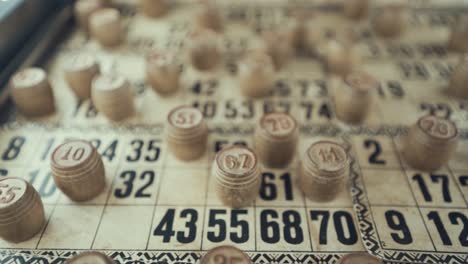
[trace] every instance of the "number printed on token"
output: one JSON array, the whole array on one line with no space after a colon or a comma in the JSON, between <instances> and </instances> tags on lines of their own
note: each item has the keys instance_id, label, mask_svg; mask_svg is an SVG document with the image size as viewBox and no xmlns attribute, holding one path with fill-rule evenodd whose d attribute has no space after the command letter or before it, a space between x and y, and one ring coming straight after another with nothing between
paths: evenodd
<instances>
[{"instance_id":1,"label":"number printed on token","mask_svg":"<svg viewBox=\"0 0 468 264\"><path fill-rule=\"evenodd\" d=\"M308 150L308 154L313 163L317 165L321 170L329 171L331 172L341 170L347 163L347 154L345 150L342 146L330 141L321 141L311 145L311 146Z\"/></svg>"},{"instance_id":2,"label":"number printed on token","mask_svg":"<svg viewBox=\"0 0 468 264\"><path fill-rule=\"evenodd\" d=\"M201 264L250 264L251 262L249 257L243 252L235 247L231 246L220 246L210 250L201 260Z\"/></svg>"},{"instance_id":3,"label":"number printed on token","mask_svg":"<svg viewBox=\"0 0 468 264\"><path fill-rule=\"evenodd\" d=\"M420 119L418 124L423 131L429 135L441 139L449 139L455 137L457 134L457 129L454 123L448 120L435 116L428 115Z\"/></svg>"},{"instance_id":4,"label":"number printed on token","mask_svg":"<svg viewBox=\"0 0 468 264\"><path fill-rule=\"evenodd\" d=\"M221 151L217 156L216 161L220 169L231 174L240 175L244 175L248 173L256 167L257 160L253 152L249 148L241 146L230 146L221 150Z\"/></svg>"},{"instance_id":5,"label":"number printed on token","mask_svg":"<svg viewBox=\"0 0 468 264\"><path fill-rule=\"evenodd\" d=\"M202 113L198 110L192 107L184 106L177 108L170 112L169 116L168 117L170 124L171 124L176 127L181 128L190 128L194 127L198 125L202 122L203 118L203 117Z\"/></svg>"},{"instance_id":6,"label":"number printed on token","mask_svg":"<svg viewBox=\"0 0 468 264\"><path fill-rule=\"evenodd\" d=\"M67 168L76 166L83 163L87 160L92 156L93 149L92 145L88 142L79 140L80 141L72 141L65 143L60 146L53 152L52 156L52 160L57 166Z\"/></svg>"},{"instance_id":7,"label":"number printed on token","mask_svg":"<svg viewBox=\"0 0 468 264\"><path fill-rule=\"evenodd\" d=\"M295 129L297 125L294 119L288 115L283 113L271 113L263 116L260 122L262 127L273 137L284 137L290 135Z\"/></svg>"},{"instance_id":8,"label":"number printed on token","mask_svg":"<svg viewBox=\"0 0 468 264\"><path fill-rule=\"evenodd\" d=\"M5 178L0 180L0 208L5 207L16 202L17 201L23 196L26 191L27 185L25 181L17 178Z\"/></svg>"}]
</instances>

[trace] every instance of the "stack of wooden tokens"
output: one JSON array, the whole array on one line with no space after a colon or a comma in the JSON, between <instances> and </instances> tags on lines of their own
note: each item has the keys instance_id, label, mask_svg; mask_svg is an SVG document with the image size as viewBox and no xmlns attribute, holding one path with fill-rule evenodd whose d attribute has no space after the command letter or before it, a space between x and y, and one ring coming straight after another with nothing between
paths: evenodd
<instances>
[{"instance_id":1,"label":"stack of wooden tokens","mask_svg":"<svg viewBox=\"0 0 468 264\"><path fill-rule=\"evenodd\" d=\"M28 116L37 116L46 115L55 112L55 109L53 92L45 71L39 68L28 68L18 72L12 77L10 81L11 95L14 102L19 111Z\"/></svg>"},{"instance_id":2,"label":"stack of wooden tokens","mask_svg":"<svg viewBox=\"0 0 468 264\"><path fill-rule=\"evenodd\" d=\"M100 69L98 64L92 55L88 54L81 53L72 56L69 61L65 66L65 78L68 84L79 99L87 99L91 97L91 84L94 77L99 74Z\"/></svg>"},{"instance_id":3,"label":"stack of wooden tokens","mask_svg":"<svg viewBox=\"0 0 468 264\"><path fill-rule=\"evenodd\" d=\"M215 1L209 0L203 0L201 3L201 9L196 16L196 24L201 28L212 30L216 32L221 32L223 29L223 20L218 7L216 6Z\"/></svg>"},{"instance_id":4,"label":"stack of wooden tokens","mask_svg":"<svg viewBox=\"0 0 468 264\"><path fill-rule=\"evenodd\" d=\"M14 177L0 178L0 237L11 242L18 243L26 240L32 237L40 231L45 223L44 208L40 196L33 186L23 179Z\"/></svg>"},{"instance_id":5,"label":"stack of wooden tokens","mask_svg":"<svg viewBox=\"0 0 468 264\"><path fill-rule=\"evenodd\" d=\"M99 252L93 251L89 252L87 252L77 255L70 259L65 262L65 264L113 264L115 263L111 258L104 254Z\"/></svg>"},{"instance_id":6,"label":"stack of wooden tokens","mask_svg":"<svg viewBox=\"0 0 468 264\"><path fill-rule=\"evenodd\" d=\"M200 264L212 264L216 263L225 264L231 263L234 264L250 264L252 263L249 257L243 252L239 249L233 246L223 245L225 246L219 246L212 249L207 252L201 259Z\"/></svg>"},{"instance_id":7,"label":"stack of wooden tokens","mask_svg":"<svg viewBox=\"0 0 468 264\"><path fill-rule=\"evenodd\" d=\"M140 0L140 10L146 15L150 17L160 17L167 13L169 6L169 1L167 0Z\"/></svg>"},{"instance_id":8,"label":"stack of wooden tokens","mask_svg":"<svg viewBox=\"0 0 468 264\"><path fill-rule=\"evenodd\" d=\"M338 264L383 264L383 261L367 253L351 253L341 257L337 263Z\"/></svg>"},{"instance_id":9,"label":"stack of wooden tokens","mask_svg":"<svg viewBox=\"0 0 468 264\"><path fill-rule=\"evenodd\" d=\"M74 140L62 144L53 151L51 158L51 169L56 186L71 199L75 201L84 201L92 199L101 193L105 186L105 171L101 157L95 148L89 142L81 140Z\"/></svg>"},{"instance_id":10,"label":"stack of wooden tokens","mask_svg":"<svg viewBox=\"0 0 468 264\"><path fill-rule=\"evenodd\" d=\"M89 25L91 34L93 38L99 42L102 46L106 47L110 47L115 46L121 43L123 39L123 26L121 22L120 14L118 10L114 8L104 8L92 13L89 19Z\"/></svg>"},{"instance_id":11,"label":"stack of wooden tokens","mask_svg":"<svg viewBox=\"0 0 468 264\"><path fill-rule=\"evenodd\" d=\"M276 70L280 70L284 66L285 66L290 59L293 53L293 48L290 41L286 41L291 38L289 37L287 32L275 31L267 31L262 33L263 41L261 49L263 49L272 59L275 69Z\"/></svg>"},{"instance_id":12,"label":"stack of wooden tokens","mask_svg":"<svg viewBox=\"0 0 468 264\"><path fill-rule=\"evenodd\" d=\"M156 52L152 52L147 56L146 63L146 79L155 92L162 95L167 95L176 92L179 86L179 82L181 71L181 63L176 60L175 54L171 53L166 53L164 54Z\"/></svg>"},{"instance_id":13,"label":"stack of wooden tokens","mask_svg":"<svg viewBox=\"0 0 468 264\"><path fill-rule=\"evenodd\" d=\"M78 24L84 31L88 31L89 29L89 19L92 13L96 12L100 9L104 8L105 4L105 2L101 0L78 0L75 2L74 9L74 14L76 21L77 19Z\"/></svg>"},{"instance_id":14,"label":"stack of wooden tokens","mask_svg":"<svg viewBox=\"0 0 468 264\"><path fill-rule=\"evenodd\" d=\"M275 71L273 63L270 56L264 52L259 50L258 50L247 53L245 57L239 64L239 75L240 89L242 94L246 96L253 97L258 97L265 96L271 93L274 87L275 79Z\"/></svg>"},{"instance_id":15,"label":"stack of wooden tokens","mask_svg":"<svg viewBox=\"0 0 468 264\"><path fill-rule=\"evenodd\" d=\"M324 140L313 143L306 152L303 158L300 169L299 185L303 192L309 199L317 201L329 201L335 198L339 192L343 190L346 183L350 165L348 155L344 147L340 143Z\"/></svg>"},{"instance_id":16,"label":"stack of wooden tokens","mask_svg":"<svg viewBox=\"0 0 468 264\"><path fill-rule=\"evenodd\" d=\"M225 147L218 152L215 158L212 168L212 176L215 182L217 195L224 204L231 207L236 208L248 206L250 204L254 201L259 191L261 182L261 170L255 153L248 148L243 146L234 145Z\"/></svg>"},{"instance_id":17,"label":"stack of wooden tokens","mask_svg":"<svg viewBox=\"0 0 468 264\"><path fill-rule=\"evenodd\" d=\"M366 118L373 99L373 92L377 89L379 84L375 78L365 72L359 71L353 71L345 77L343 82L341 84L334 92L334 97L335 111L338 118L343 121L348 123L355 124L362 122Z\"/></svg>"},{"instance_id":18,"label":"stack of wooden tokens","mask_svg":"<svg viewBox=\"0 0 468 264\"><path fill-rule=\"evenodd\" d=\"M458 139L458 130L456 126L452 121L440 117L429 115L427 115L420 118L417 123L410 127L408 134L403 139L403 156L409 165L416 169L426 171L433 171L439 169L447 163L456 150Z\"/></svg>"},{"instance_id":19,"label":"stack of wooden tokens","mask_svg":"<svg viewBox=\"0 0 468 264\"><path fill-rule=\"evenodd\" d=\"M460 61L453 70L452 73L450 82L449 89L450 94L463 99L468 99L468 54L462 56L462 58Z\"/></svg>"},{"instance_id":20,"label":"stack of wooden tokens","mask_svg":"<svg viewBox=\"0 0 468 264\"><path fill-rule=\"evenodd\" d=\"M369 0L344 0L343 3L343 11L345 16L352 19L356 20L361 19L367 16L369 12L370 6Z\"/></svg>"},{"instance_id":21,"label":"stack of wooden tokens","mask_svg":"<svg viewBox=\"0 0 468 264\"><path fill-rule=\"evenodd\" d=\"M468 52L468 15L465 15L460 17L458 21L454 25L451 31L451 33L449 41L449 48L455 51L467 53L465 52Z\"/></svg>"},{"instance_id":22,"label":"stack of wooden tokens","mask_svg":"<svg viewBox=\"0 0 468 264\"><path fill-rule=\"evenodd\" d=\"M284 113L269 113L262 116L255 129L255 150L259 159L265 166L275 168L281 168L287 166L294 157L298 140L298 128L296 120L288 114Z\"/></svg>"},{"instance_id":23,"label":"stack of wooden tokens","mask_svg":"<svg viewBox=\"0 0 468 264\"><path fill-rule=\"evenodd\" d=\"M382 7L380 11L373 17L372 25L376 33L381 36L390 38L400 36L405 28L407 18L406 9L405 5L401 3L392 3Z\"/></svg>"},{"instance_id":24,"label":"stack of wooden tokens","mask_svg":"<svg viewBox=\"0 0 468 264\"><path fill-rule=\"evenodd\" d=\"M189 44L189 58L193 67L199 70L203 71L210 70L214 68L218 65L221 60L221 51L219 45L219 40L217 35L214 31L210 30L203 29L195 32L191 35L191 41Z\"/></svg>"},{"instance_id":25,"label":"stack of wooden tokens","mask_svg":"<svg viewBox=\"0 0 468 264\"><path fill-rule=\"evenodd\" d=\"M193 160L202 156L206 150L206 147L208 135L208 128L206 123L203 118L203 114L198 109L187 106L181 106L172 110L168 115L166 129L166 137L169 148L176 157L182 160Z\"/></svg>"},{"instance_id":26,"label":"stack of wooden tokens","mask_svg":"<svg viewBox=\"0 0 468 264\"><path fill-rule=\"evenodd\" d=\"M97 110L113 121L120 121L130 116L135 112L133 96L129 83L123 76L109 75L101 75L96 77L95 77L92 83L92 101Z\"/></svg>"}]
</instances>

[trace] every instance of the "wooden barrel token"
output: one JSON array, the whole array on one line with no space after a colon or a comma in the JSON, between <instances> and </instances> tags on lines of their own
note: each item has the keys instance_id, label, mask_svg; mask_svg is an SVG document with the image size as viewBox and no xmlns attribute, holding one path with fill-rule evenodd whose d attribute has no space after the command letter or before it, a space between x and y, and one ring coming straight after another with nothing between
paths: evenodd
<instances>
[{"instance_id":1,"label":"wooden barrel token","mask_svg":"<svg viewBox=\"0 0 468 264\"><path fill-rule=\"evenodd\" d=\"M128 81L123 76L109 75L100 75L95 77L92 83L92 101L97 110L102 113L111 120L116 121L120 121L131 116L135 111L133 95Z\"/></svg>"},{"instance_id":2,"label":"wooden barrel token","mask_svg":"<svg viewBox=\"0 0 468 264\"><path fill-rule=\"evenodd\" d=\"M171 53L166 53L164 54L156 52L152 52L147 56L146 63L146 79L154 91L162 95L166 95L171 94L177 91L179 87L179 83L181 72L181 63L176 59L175 54Z\"/></svg>"},{"instance_id":3,"label":"wooden barrel token","mask_svg":"<svg viewBox=\"0 0 468 264\"><path fill-rule=\"evenodd\" d=\"M247 53L243 60L239 64L239 75L240 89L242 94L246 96L253 97L260 97L268 95L272 92L275 82L275 71L273 63L271 57L266 53L262 51L258 50Z\"/></svg>"},{"instance_id":4,"label":"wooden barrel token","mask_svg":"<svg viewBox=\"0 0 468 264\"><path fill-rule=\"evenodd\" d=\"M321 57L325 65L326 70L330 73L338 75L343 77L347 75L351 72L359 67L361 61L361 57L353 45L349 43L348 45L342 42L335 40L330 40L320 44L319 48L318 53Z\"/></svg>"},{"instance_id":5,"label":"wooden barrel token","mask_svg":"<svg viewBox=\"0 0 468 264\"><path fill-rule=\"evenodd\" d=\"M399 36L404 30L406 25L406 21L405 6L402 4L397 3L393 4L389 4L381 8L373 18L372 25L376 33L381 36L391 38Z\"/></svg>"},{"instance_id":6,"label":"wooden barrel token","mask_svg":"<svg viewBox=\"0 0 468 264\"><path fill-rule=\"evenodd\" d=\"M427 115L420 118L415 124L411 126L407 135L403 139L403 157L410 166L416 169L426 171L433 171L438 169L447 164L450 158L456 150L458 142L458 130L456 126L452 121L439 117L431 115Z\"/></svg>"},{"instance_id":7,"label":"wooden barrel token","mask_svg":"<svg viewBox=\"0 0 468 264\"><path fill-rule=\"evenodd\" d=\"M458 20L452 27L448 45L451 50L459 52L466 53L468 52L468 15L462 15Z\"/></svg>"},{"instance_id":8,"label":"wooden barrel token","mask_svg":"<svg viewBox=\"0 0 468 264\"><path fill-rule=\"evenodd\" d=\"M28 68L22 70L15 74L13 76L10 80L11 96L18 110L27 116L40 116L49 114L55 111L54 99L53 92L45 71L40 68Z\"/></svg>"},{"instance_id":9,"label":"wooden barrel token","mask_svg":"<svg viewBox=\"0 0 468 264\"><path fill-rule=\"evenodd\" d=\"M370 7L370 5L369 0L344 0L343 3L343 12L346 17L356 20L364 18L368 15Z\"/></svg>"},{"instance_id":10,"label":"wooden barrel token","mask_svg":"<svg viewBox=\"0 0 468 264\"><path fill-rule=\"evenodd\" d=\"M121 21L120 14L118 10L114 8L104 8L92 13L89 19L90 32L93 38L99 42L102 46L107 47L111 47L116 46L122 42L123 38L123 27Z\"/></svg>"},{"instance_id":11,"label":"wooden barrel token","mask_svg":"<svg viewBox=\"0 0 468 264\"><path fill-rule=\"evenodd\" d=\"M207 252L201 259L200 264L230 264L228 263L235 264L250 264L252 263L248 255L239 249L233 246L223 245L225 246L219 246L212 249Z\"/></svg>"},{"instance_id":12,"label":"wooden barrel token","mask_svg":"<svg viewBox=\"0 0 468 264\"><path fill-rule=\"evenodd\" d=\"M105 6L105 3L101 0L77 0L74 5L74 14L75 18L77 21L80 28L87 32L88 30L89 32L89 19L92 13L93 13L101 9Z\"/></svg>"},{"instance_id":13,"label":"wooden barrel token","mask_svg":"<svg viewBox=\"0 0 468 264\"><path fill-rule=\"evenodd\" d=\"M276 112L263 115L256 127L255 132L255 150L259 159L265 166L275 168L281 168L287 166L294 157L299 136L297 122L290 114Z\"/></svg>"},{"instance_id":14,"label":"wooden barrel token","mask_svg":"<svg viewBox=\"0 0 468 264\"><path fill-rule=\"evenodd\" d=\"M90 252L85 252L77 255L70 259L65 262L65 264L115 264L115 262L108 256L102 253L96 251L92 251Z\"/></svg>"},{"instance_id":15,"label":"wooden barrel token","mask_svg":"<svg viewBox=\"0 0 468 264\"><path fill-rule=\"evenodd\" d=\"M53 152L51 158L51 169L56 186L66 195L71 199L75 201L84 201L92 199L99 195L103 190L105 186L105 169L101 157L95 148L89 142L82 140L73 140L59 145Z\"/></svg>"},{"instance_id":16,"label":"wooden barrel token","mask_svg":"<svg viewBox=\"0 0 468 264\"><path fill-rule=\"evenodd\" d=\"M216 32L221 32L223 29L223 19L220 13L219 9L215 3L215 1L209 0L202 0L201 3L201 8L196 16L196 23L199 28L212 30Z\"/></svg>"},{"instance_id":17,"label":"wooden barrel token","mask_svg":"<svg viewBox=\"0 0 468 264\"><path fill-rule=\"evenodd\" d=\"M351 253L344 256L338 260L337 264L383 264L382 260L378 258L367 253Z\"/></svg>"},{"instance_id":18,"label":"wooden barrel token","mask_svg":"<svg viewBox=\"0 0 468 264\"><path fill-rule=\"evenodd\" d=\"M464 55L458 64L456 65L451 74L451 77L449 87L449 93L459 98L466 99L468 99L468 54Z\"/></svg>"},{"instance_id":19,"label":"wooden barrel token","mask_svg":"<svg viewBox=\"0 0 468 264\"><path fill-rule=\"evenodd\" d=\"M206 150L208 135L208 128L206 123L203 118L203 114L198 109L188 106L181 106L172 110L168 115L166 129L166 137L169 149L178 159L186 161L197 159L201 157Z\"/></svg>"},{"instance_id":20,"label":"wooden barrel token","mask_svg":"<svg viewBox=\"0 0 468 264\"><path fill-rule=\"evenodd\" d=\"M189 44L189 58L193 67L201 71L206 71L214 69L220 62L222 57L221 52L219 45L219 41L218 37L216 33L210 30L198 30L200 31L193 32L191 36L191 41Z\"/></svg>"},{"instance_id":21,"label":"wooden barrel token","mask_svg":"<svg viewBox=\"0 0 468 264\"><path fill-rule=\"evenodd\" d=\"M140 6L140 10L147 16L157 18L155 17L160 17L166 14L169 8L169 4L168 0L140 0L139 2Z\"/></svg>"},{"instance_id":22,"label":"wooden barrel token","mask_svg":"<svg viewBox=\"0 0 468 264\"><path fill-rule=\"evenodd\" d=\"M349 172L349 157L344 147L340 144L333 141L324 140L313 143L308 149L302 161L300 169L299 185L306 197L312 200L319 201L329 201L334 199L339 192L343 191Z\"/></svg>"},{"instance_id":23,"label":"wooden barrel token","mask_svg":"<svg viewBox=\"0 0 468 264\"><path fill-rule=\"evenodd\" d=\"M335 92L333 98L334 98L335 110L337 117L341 120L347 123L356 124L360 123L365 119L369 112L369 109L372 103L373 96L373 91L377 89L379 84L375 78L363 71L353 71L344 78L344 80Z\"/></svg>"},{"instance_id":24,"label":"wooden barrel token","mask_svg":"<svg viewBox=\"0 0 468 264\"><path fill-rule=\"evenodd\" d=\"M224 205L236 208L244 207L250 205L255 199L260 189L261 177L261 171L256 154L250 149L243 146L234 145L225 147L218 152L215 158L212 168L212 173L216 186L216 191L218 196Z\"/></svg>"},{"instance_id":25,"label":"wooden barrel token","mask_svg":"<svg viewBox=\"0 0 468 264\"><path fill-rule=\"evenodd\" d=\"M8 241L15 243L26 241L38 233L42 228L45 222L44 209L41 199L38 193L31 184L20 178L14 177L8 177L0 179L0 237Z\"/></svg>"},{"instance_id":26,"label":"wooden barrel token","mask_svg":"<svg viewBox=\"0 0 468 264\"><path fill-rule=\"evenodd\" d=\"M100 69L98 64L92 55L88 54L81 53L72 56L68 62L65 67L65 78L68 84L71 88L77 97L81 99L87 99L91 97L91 84L94 77L99 74Z\"/></svg>"},{"instance_id":27,"label":"wooden barrel token","mask_svg":"<svg viewBox=\"0 0 468 264\"><path fill-rule=\"evenodd\" d=\"M275 70L279 70L286 65L292 56L293 52L293 48L290 41L286 41L289 39L287 32L273 31L267 31L262 33L263 42L262 44L262 48L272 59L275 69Z\"/></svg>"}]
</instances>

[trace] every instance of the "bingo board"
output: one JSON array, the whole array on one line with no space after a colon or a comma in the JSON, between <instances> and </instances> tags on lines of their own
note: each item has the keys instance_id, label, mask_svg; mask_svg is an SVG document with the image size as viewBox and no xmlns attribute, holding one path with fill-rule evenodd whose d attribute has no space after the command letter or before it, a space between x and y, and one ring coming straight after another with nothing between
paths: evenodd
<instances>
[{"instance_id":1,"label":"bingo board","mask_svg":"<svg viewBox=\"0 0 468 264\"><path fill-rule=\"evenodd\" d=\"M286 68L279 72L273 94L261 99L241 97L237 85L236 60L259 40L258 31L280 27L288 22L287 7L283 2L223 2L222 12L228 24L223 38L224 64L213 72L199 73L184 63L181 89L173 96L159 97L144 82L144 55L153 48L176 51L184 62L184 44L192 29L193 3L178 4L164 19L154 20L139 15L133 1L117 1L124 18L127 34L126 44L107 51L78 30L73 29L45 64L56 98L57 114L43 119L26 119L10 107L2 115L3 124L0 130L0 176L21 176L30 181L40 194L46 210L47 223L41 232L30 240L15 245L0 240L0 261L6 263L61 263L81 251L100 250L120 263L197 263L203 253L217 245L234 245L245 251L255 263L333 263L346 253L367 251L390 262L468 264L468 133L468 103L451 97L445 92L451 70L460 56L445 49L450 27L463 8L427 8L424 1L415 1L405 33L398 39L384 40L375 36L367 20L350 25L359 35L356 44L364 59L362 67L381 81L369 116L361 126L349 126L336 120L331 93L339 79L326 74L317 60L306 56L296 56ZM294 162L286 169L263 168L261 189L252 207L237 209L225 208L215 195L210 170L215 153L226 144L252 145L255 122L264 114L273 111L283 111L292 114L300 123L300 143ZM97 57L103 72L121 74L131 81L138 111L135 116L121 123L112 123L98 113L89 101L78 101L64 82L63 66L68 56L77 51L89 51ZM96 146L105 164L107 184L105 191L95 199L82 203L72 202L56 188L51 175L49 161L52 150L67 139L87 139ZM349 188L331 202L320 203L307 200L295 185L300 158L311 143L327 138L342 141L352 158ZM460 142L457 154L444 169L431 173L418 172L408 167L400 156L400 137L417 118L429 113L454 120L460 129ZM201 109L208 123L210 132L206 155L193 162L179 162L168 150L164 137L164 120L171 109L184 103ZM334 8L322 7L304 2L304 8L321 10L313 21L330 30L351 24Z\"/></svg>"}]
</instances>

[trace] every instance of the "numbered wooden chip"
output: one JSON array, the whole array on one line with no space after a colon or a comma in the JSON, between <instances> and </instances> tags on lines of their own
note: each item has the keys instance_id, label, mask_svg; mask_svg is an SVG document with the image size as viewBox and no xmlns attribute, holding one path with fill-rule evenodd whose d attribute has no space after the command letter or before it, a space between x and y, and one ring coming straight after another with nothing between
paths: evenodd
<instances>
[{"instance_id":1,"label":"numbered wooden chip","mask_svg":"<svg viewBox=\"0 0 468 264\"><path fill-rule=\"evenodd\" d=\"M38 233L45 222L44 209L42 202L38 193L30 184L23 179L14 177L0 178L0 237L8 241L16 243L25 241Z\"/></svg>"},{"instance_id":2,"label":"numbered wooden chip","mask_svg":"<svg viewBox=\"0 0 468 264\"><path fill-rule=\"evenodd\" d=\"M179 82L181 71L181 63L177 59L174 53L166 53L152 52L147 56L146 63L146 79L155 92L164 95L170 94L176 92L179 87Z\"/></svg>"},{"instance_id":3,"label":"numbered wooden chip","mask_svg":"<svg viewBox=\"0 0 468 264\"><path fill-rule=\"evenodd\" d=\"M101 157L93 146L89 142L81 140L72 140L58 146L53 152L51 158L51 168L55 184L65 194L71 199L75 201L83 201L92 199L101 193L105 186L105 169Z\"/></svg>"},{"instance_id":4,"label":"numbered wooden chip","mask_svg":"<svg viewBox=\"0 0 468 264\"><path fill-rule=\"evenodd\" d=\"M341 172L344 168L348 166L348 156L344 147L337 143L332 141L325 141L319 141L311 145L307 151L307 155L310 160L314 165L320 172L331 173ZM340 177L343 175L335 175Z\"/></svg>"},{"instance_id":5,"label":"numbered wooden chip","mask_svg":"<svg viewBox=\"0 0 468 264\"><path fill-rule=\"evenodd\" d=\"M382 260L378 258L367 253L352 253L344 256L336 263L339 264L383 264Z\"/></svg>"},{"instance_id":6,"label":"numbered wooden chip","mask_svg":"<svg viewBox=\"0 0 468 264\"><path fill-rule=\"evenodd\" d=\"M72 89L76 96L81 99L85 99L90 98L91 94L91 84L94 77L99 74L99 66L98 64L92 55L83 53L72 55L65 67L65 78L68 84Z\"/></svg>"},{"instance_id":7,"label":"numbered wooden chip","mask_svg":"<svg viewBox=\"0 0 468 264\"><path fill-rule=\"evenodd\" d=\"M166 130L166 136L169 148L178 159L185 160L191 160L196 159L202 156L206 149L208 134L208 129L206 123L203 119L203 114L198 109L187 106L181 106L174 109L168 114Z\"/></svg>"},{"instance_id":8,"label":"numbered wooden chip","mask_svg":"<svg viewBox=\"0 0 468 264\"><path fill-rule=\"evenodd\" d=\"M248 148L243 146L234 145L223 148L216 156L215 160L219 168L226 174L233 178L243 178L251 175L256 170L257 166L257 158L254 152Z\"/></svg>"},{"instance_id":9,"label":"numbered wooden chip","mask_svg":"<svg viewBox=\"0 0 468 264\"><path fill-rule=\"evenodd\" d=\"M430 115L426 115L418 120L417 123L412 126L403 141L403 156L408 164L416 169L427 171L432 171L440 168L445 165L456 150L458 139L458 130L456 126L452 121L439 117Z\"/></svg>"},{"instance_id":10,"label":"numbered wooden chip","mask_svg":"<svg viewBox=\"0 0 468 264\"><path fill-rule=\"evenodd\" d=\"M115 263L111 258L104 254L100 252L94 251L90 252L87 252L79 254L70 259L65 262L65 264L113 264Z\"/></svg>"},{"instance_id":11,"label":"numbered wooden chip","mask_svg":"<svg viewBox=\"0 0 468 264\"><path fill-rule=\"evenodd\" d=\"M114 8L103 8L91 14L89 21L90 31L93 38L99 42L102 46L109 47L115 46L121 43L123 39L123 27L121 21L120 14L118 10Z\"/></svg>"},{"instance_id":12,"label":"numbered wooden chip","mask_svg":"<svg viewBox=\"0 0 468 264\"><path fill-rule=\"evenodd\" d=\"M318 54L321 58L327 71L334 74L344 77L350 73L354 70L357 70L361 62L361 56L356 47L350 44L348 45L342 42L335 40L329 40L319 44L317 51Z\"/></svg>"},{"instance_id":13,"label":"numbered wooden chip","mask_svg":"<svg viewBox=\"0 0 468 264\"><path fill-rule=\"evenodd\" d=\"M203 264L250 264L252 263L248 255L239 249L233 246L229 246L225 245L226 246L222 246L216 247L208 251L202 258L200 263Z\"/></svg>"},{"instance_id":14,"label":"numbered wooden chip","mask_svg":"<svg viewBox=\"0 0 468 264\"><path fill-rule=\"evenodd\" d=\"M247 96L254 97L258 97L265 96L271 93L274 87L275 77L275 71L272 59L268 54L263 51L259 50L255 50L247 53L243 60L239 63L239 75L240 89L242 94Z\"/></svg>"},{"instance_id":15,"label":"numbered wooden chip","mask_svg":"<svg viewBox=\"0 0 468 264\"><path fill-rule=\"evenodd\" d=\"M280 139L289 138L297 129L297 125L296 121L293 117L286 113L274 112L275 113L270 113L263 116L260 120L260 127L273 139Z\"/></svg>"},{"instance_id":16,"label":"numbered wooden chip","mask_svg":"<svg viewBox=\"0 0 468 264\"><path fill-rule=\"evenodd\" d=\"M214 31L207 29L202 29L196 31L191 34L191 40L188 51L189 59L193 67L201 71L206 71L214 69L220 62L222 57L221 52L219 45L219 40L217 35Z\"/></svg>"}]
</instances>

